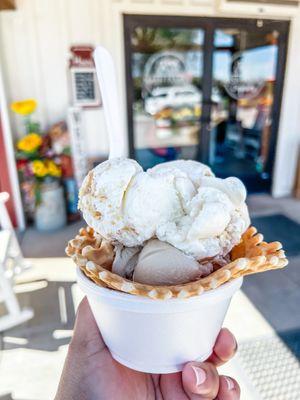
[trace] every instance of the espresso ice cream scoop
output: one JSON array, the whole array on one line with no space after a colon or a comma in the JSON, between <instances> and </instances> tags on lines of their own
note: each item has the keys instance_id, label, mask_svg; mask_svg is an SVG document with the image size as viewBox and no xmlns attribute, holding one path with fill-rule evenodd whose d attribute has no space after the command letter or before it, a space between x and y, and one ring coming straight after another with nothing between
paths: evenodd
<instances>
[{"instance_id":1,"label":"espresso ice cream scoop","mask_svg":"<svg viewBox=\"0 0 300 400\"><path fill-rule=\"evenodd\" d=\"M139 255L133 274L133 280L142 283L153 285L174 285L192 281L200 278L212 272L212 265L202 265L199 263L192 257L186 255L182 252L169 244L156 239L152 239L145 245Z\"/></svg>"}]
</instances>

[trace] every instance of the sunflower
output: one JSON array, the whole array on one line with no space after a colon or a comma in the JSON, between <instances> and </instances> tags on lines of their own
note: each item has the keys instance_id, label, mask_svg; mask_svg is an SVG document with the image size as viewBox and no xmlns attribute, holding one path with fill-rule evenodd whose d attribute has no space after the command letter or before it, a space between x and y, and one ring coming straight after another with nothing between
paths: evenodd
<instances>
[{"instance_id":1,"label":"sunflower","mask_svg":"<svg viewBox=\"0 0 300 400\"><path fill-rule=\"evenodd\" d=\"M31 153L35 151L40 147L42 143L42 139L40 135L36 133L30 133L18 141L17 146L18 150L22 151L26 153Z\"/></svg>"},{"instance_id":2,"label":"sunflower","mask_svg":"<svg viewBox=\"0 0 300 400\"><path fill-rule=\"evenodd\" d=\"M37 106L37 102L33 99L25 99L27 100L19 101L11 103L11 110L20 115L26 116L32 114L35 110Z\"/></svg>"},{"instance_id":3,"label":"sunflower","mask_svg":"<svg viewBox=\"0 0 300 400\"><path fill-rule=\"evenodd\" d=\"M33 172L36 177L41 178L45 177L48 173L48 170L44 162L40 160L34 160L32 163L32 168Z\"/></svg>"},{"instance_id":4,"label":"sunflower","mask_svg":"<svg viewBox=\"0 0 300 400\"><path fill-rule=\"evenodd\" d=\"M47 160L45 163L46 167L48 170L48 175L52 176L53 177L60 177L62 172L61 171L61 167L57 165L54 161L51 160Z\"/></svg>"}]
</instances>

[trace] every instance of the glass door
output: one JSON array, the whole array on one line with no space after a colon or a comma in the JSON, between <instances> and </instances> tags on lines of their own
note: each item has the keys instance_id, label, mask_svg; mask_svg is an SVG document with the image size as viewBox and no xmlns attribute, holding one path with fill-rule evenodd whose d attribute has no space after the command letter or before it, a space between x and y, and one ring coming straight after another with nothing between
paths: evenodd
<instances>
[{"instance_id":1,"label":"glass door","mask_svg":"<svg viewBox=\"0 0 300 400\"><path fill-rule=\"evenodd\" d=\"M215 173L220 177L237 176L244 181L250 191L268 191L270 187L277 135L285 62L288 30L289 26L288 22L247 20L238 19L124 15L128 122L130 153L145 169L162 162L177 159L193 159L210 164Z\"/></svg>"},{"instance_id":2,"label":"glass door","mask_svg":"<svg viewBox=\"0 0 300 400\"><path fill-rule=\"evenodd\" d=\"M226 177L232 175L239 176L247 186L248 190L253 191L267 190L270 186L278 117L280 109L279 93L283 76L278 75L280 62L279 58L281 45L286 39L285 35L280 31L281 23L257 21L256 25L240 27L235 26L231 21L231 25L214 29L213 48L211 126L209 157L209 162L212 168L219 177Z\"/></svg>"},{"instance_id":3,"label":"glass door","mask_svg":"<svg viewBox=\"0 0 300 400\"><path fill-rule=\"evenodd\" d=\"M127 36L130 52L130 81L128 86L131 99L129 107L129 113L132 124L131 129L131 148L134 158L146 169L162 162L181 158L188 159L193 159L197 158L200 140L200 135L203 93L202 89L203 79L203 56L205 36L204 29L200 28L189 27L179 22L179 26L169 26L165 23L154 22L148 19L144 21L138 21L132 26Z\"/></svg>"}]
</instances>

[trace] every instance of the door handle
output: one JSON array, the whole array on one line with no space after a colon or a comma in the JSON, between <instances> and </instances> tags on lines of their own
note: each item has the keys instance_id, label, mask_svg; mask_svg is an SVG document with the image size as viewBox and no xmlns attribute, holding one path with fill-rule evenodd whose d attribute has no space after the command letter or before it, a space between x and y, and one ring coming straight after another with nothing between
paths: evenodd
<instances>
[{"instance_id":1,"label":"door handle","mask_svg":"<svg viewBox=\"0 0 300 400\"><path fill-rule=\"evenodd\" d=\"M200 122L203 125L201 126L205 126L206 130L209 132L211 132L213 128L213 123L211 119L209 118L203 118L205 119L201 119Z\"/></svg>"}]
</instances>

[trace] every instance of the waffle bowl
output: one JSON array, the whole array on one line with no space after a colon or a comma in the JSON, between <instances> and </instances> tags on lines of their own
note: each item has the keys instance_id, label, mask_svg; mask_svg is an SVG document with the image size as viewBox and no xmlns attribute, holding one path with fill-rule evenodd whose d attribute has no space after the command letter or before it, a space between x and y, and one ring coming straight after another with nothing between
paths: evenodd
<instances>
[{"instance_id":1,"label":"waffle bowl","mask_svg":"<svg viewBox=\"0 0 300 400\"><path fill-rule=\"evenodd\" d=\"M142 284L124 278L110 271L114 257L114 252L113 245L104 239L91 228L87 227L80 230L78 235L68 243L66 250L66 254L72 258L76 264L87 277L99 286L104 287L134 295L146 297L153 299L165 300L173 298L182 299L200 295L204 292L217 288L225 283L243 276L275 269L283 268L288 262L286 258L280 242L274 242L270 243L264 242L262 234L258 233L255 227L250 227L243 235L241 241L231 252L231 262L218 270L205 277L195 281L179 285L163 286L157 286Z\"/></svg>"}]
</instances>

